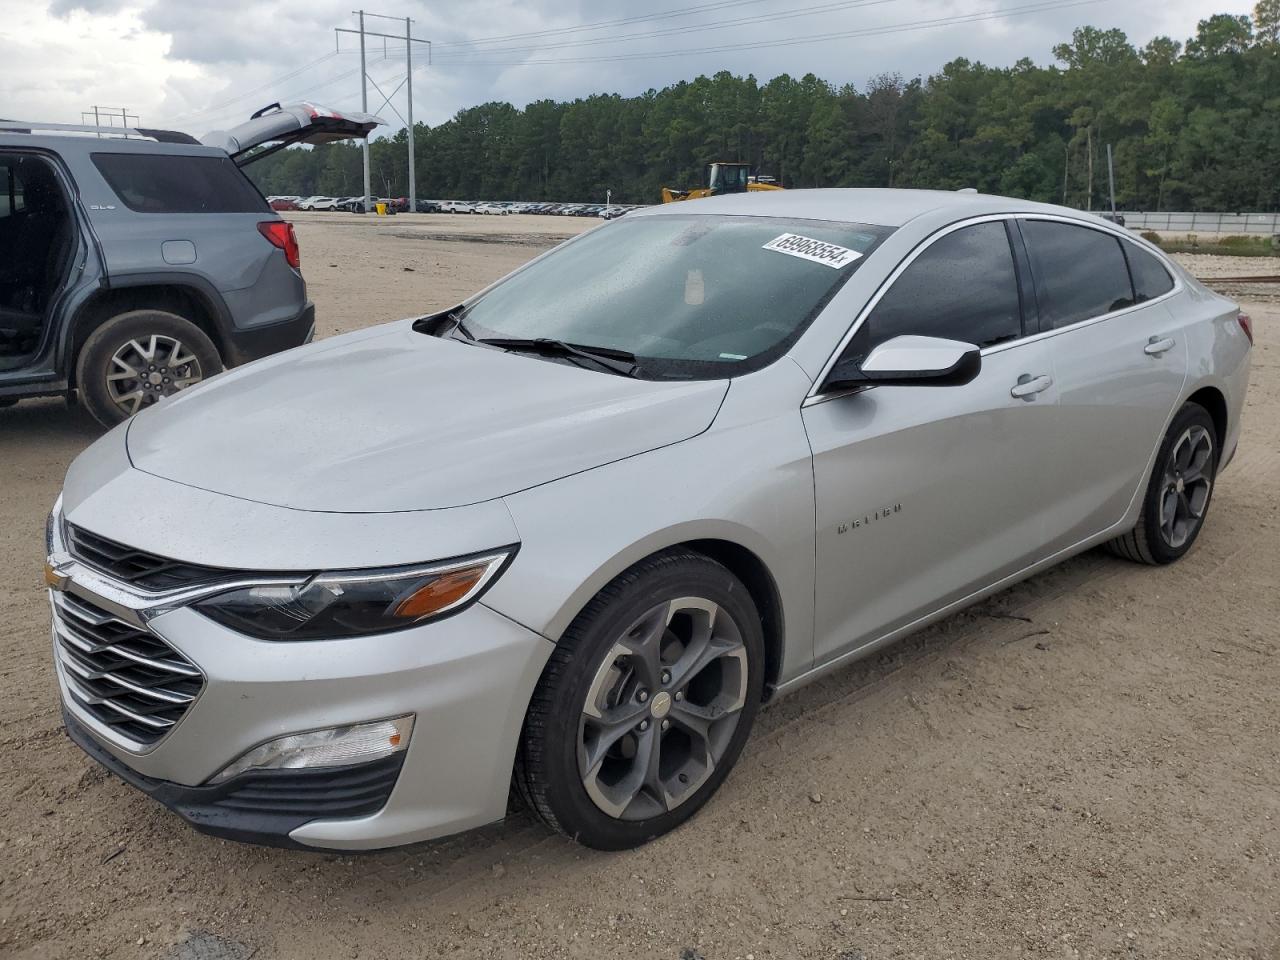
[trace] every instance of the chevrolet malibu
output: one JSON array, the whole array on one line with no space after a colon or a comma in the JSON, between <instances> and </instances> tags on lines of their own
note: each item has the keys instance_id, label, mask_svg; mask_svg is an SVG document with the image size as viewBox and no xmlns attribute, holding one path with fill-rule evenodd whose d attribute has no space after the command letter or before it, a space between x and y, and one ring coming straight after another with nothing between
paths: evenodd
<instances>
[{"instance_id":1,"label":"chevrolet malibu","mask_svg":"<svg viewBox=\"0 0 1280 960\"><path fill-rule=\"evenodd\" d=\"M435 838L502 818L512 789L552 828L595 848L630 848L675 828L709 800L738 760L760 705L1069 556L1101 544L1136 562L1167 565L1191 550L1240 433L1252 335L1249 319L1148 244L1110 223L1067 209L961 192L818 190L741 195L640 210L561 245L452 309L315 343L216 377L117 426L74 462L48 528L54 652L67 732L88 754L204 832L298 848L371 849Z\"/></svg>"}]
</instances>

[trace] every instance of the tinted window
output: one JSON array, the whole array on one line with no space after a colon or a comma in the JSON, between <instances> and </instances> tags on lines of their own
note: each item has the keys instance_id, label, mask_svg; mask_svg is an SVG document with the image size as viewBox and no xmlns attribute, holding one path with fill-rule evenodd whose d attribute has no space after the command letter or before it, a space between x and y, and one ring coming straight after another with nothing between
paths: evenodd
<instances>
[{"instance_id":1,"label":"tinted window","mask_svg":"<svg viewBox=\"0 0 1280 960\"><path fill-rule=\"evenodd\" d=\"M900 335L919 335L953 339L985 346L1021 336L1021 311L1012 253L1003 222L989 222L969 226L944 236L925 249L898 278L874 308L864 325L865 336L859 336L858 350L864 353L884 341Z\"/></svg>"},{"instance_id":2,"label":"tinted window","mask_svg":"<svg viewBox=\"0 0 1280 960\"><path fill-rule=\"evenodd\" d=\"M1174 282L1167 269L1151 254L1130 243L1122 245L1127 257L1137 302L1141 302L1161 296L1173 288Z\"/></svg>"},{"instance_id":3,"label":"tinted window","mask_svg":"<svg viewBox=\"0 0 1280 960\"><path fill-rule=\"evenodd\" d=\"M1100 231L1055 221L1023 220L1020 225L1026 241L1036 288L1042 329L1055 329L1133 305L1133 295L1128 272L1118 238Z\"/></svg>"},{"instance_id":4,"label":"tinted window","mask_svg":"<svg viewBox=\"0 0 1280 960\"><path fill-rule=\"evenodd\" d=\"M270 209L261 195L228 157L94 153L92 158L99 171L124 204L132 211L148 213L257 213Z\"/></svg>"}]
</instances>

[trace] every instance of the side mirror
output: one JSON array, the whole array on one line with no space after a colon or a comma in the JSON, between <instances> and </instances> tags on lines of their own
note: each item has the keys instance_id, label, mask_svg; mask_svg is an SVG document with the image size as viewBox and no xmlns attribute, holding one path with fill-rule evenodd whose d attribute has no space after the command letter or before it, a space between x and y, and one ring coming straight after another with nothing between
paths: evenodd
<instances>
[{"instance_id":1,"label":"side mirror","mask_svg":"<svg viewBox=\"0 0 1280 960\"><path fill-rule=\"evenodd\" d=\"M835 365L823 386L824 391L876 385L930 386L950 386L967 384L977 376L981 368L981 352L977 346L965 342L925 336L904 335L879 343L859 365L854 358L842 357Z\"/></svg>"}]
</instances>

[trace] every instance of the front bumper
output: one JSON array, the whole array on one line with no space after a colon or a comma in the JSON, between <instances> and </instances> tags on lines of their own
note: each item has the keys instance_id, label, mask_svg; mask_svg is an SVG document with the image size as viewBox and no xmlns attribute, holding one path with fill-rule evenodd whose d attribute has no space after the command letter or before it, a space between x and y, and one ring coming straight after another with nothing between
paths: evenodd
<instances>
[{"instance_id":1,"label":"front bumper","mask_svg":"<svg viewBox=\"0 0 1280 960\"><path fill-rule=\"evenodd\" d=\"M282 846L350 850L376 849L445 836L503 818L506 809L511 772L526 707L553 644L479 603L452 618L393 633L347 640L288 643L263 642L240 635L183 606L145 618L147 628L198 667L205 677L204 687L178 723L153 745L129 744L80 706L68 692L65 668L58 662L60 691L71 737L93 757L201 829L222 836ZM322 776L383 774L385 795L358 787L375 808L354 816L350 807L326 810L297 789L285 789L278 795L298 799L296 807L274 801L268 817L258 805L224 801L260 773L249 774L210 788L207 781L247 750L282 735L407 714L416 716L412 736L394 771L367 764L359 768L329 768L311 784L319 794L329 788ZM95 583L92 572L82 570L65 584L66 591L113 613L128 614L117 595ZM262 800L263 784L254 783L250 794ZM282 771L295 779L300 771Z\"/></svg>"},{"instance_id":2,"label":"front bumper","mask_svg":"<svg viewBox=\"0 0 1280 960\"><path fill-rule=\"evenodd\" d=\"M64 706L63 719L67 736L91 757L121 779L155 799L203 833L230 840L297 849L311 849L290 838L291 832L316 819L351 818L376 812L385 805L398 778L404 759L403 752L377 761L344 767L303 770L275 770L244 774L217 785L190 787L141 775L105 749Z\"/></svg>"}]
</instances>

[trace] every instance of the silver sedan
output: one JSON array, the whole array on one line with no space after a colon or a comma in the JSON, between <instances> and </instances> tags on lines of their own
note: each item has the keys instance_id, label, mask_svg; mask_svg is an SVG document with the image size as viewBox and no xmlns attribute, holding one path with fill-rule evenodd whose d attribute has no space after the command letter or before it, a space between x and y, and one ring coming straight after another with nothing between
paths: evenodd
<instances>
[{"instance_id":1,"label":"silver sedan","mask_svg":"<svg viewBox=\"0 0 1280 960\"><path fill-rule=\"evenodd\" d=\"M761 704L1072 555L1101 544L1138 563L1170 564L1192 548L1240 433L1252 335L1248 319L1139 237L1073 210L965 193L837 189L740 195L639 210L558 247L452 309L315 343L219 376L118 426L75 461L50 521L48 569L58 676L68 732L89 754L205 831L233 838L308 848L369 849L433 838L502 818L512 784L549 826L596 848L629 848L668 831L697 812L731 772Z\"/></svg>"}]
</instances>

